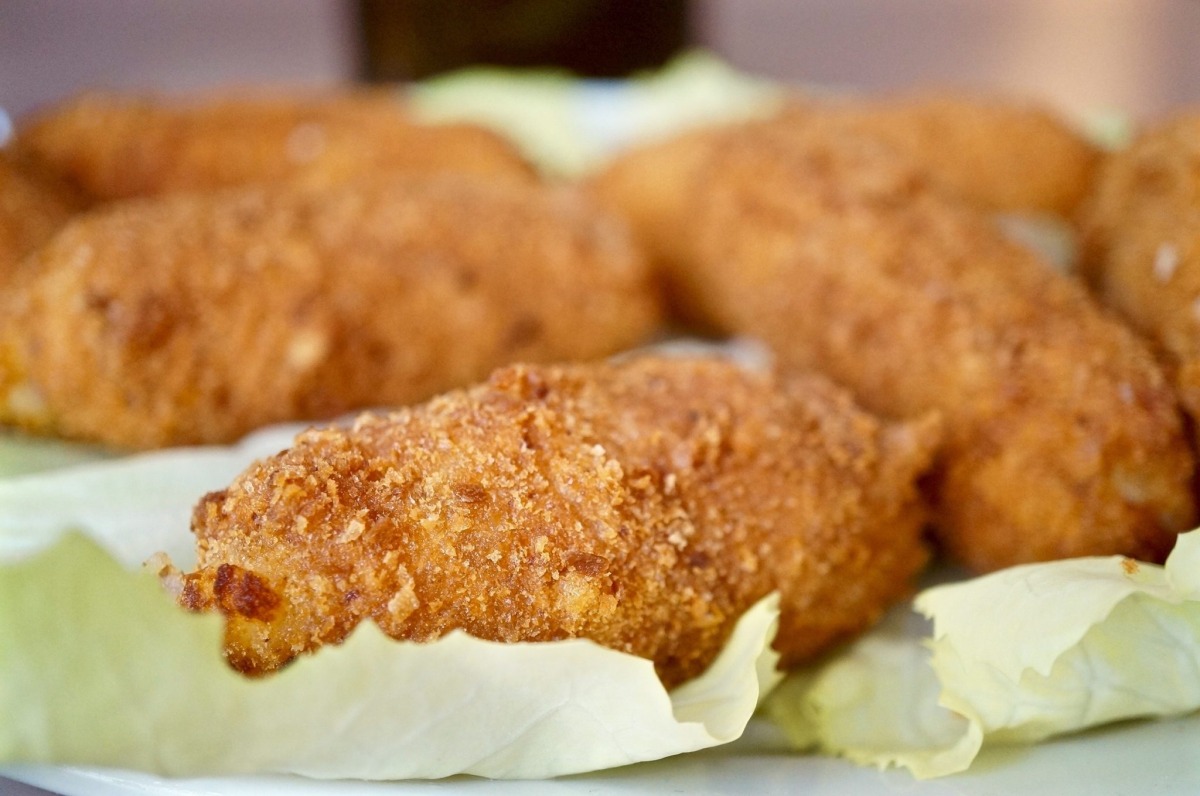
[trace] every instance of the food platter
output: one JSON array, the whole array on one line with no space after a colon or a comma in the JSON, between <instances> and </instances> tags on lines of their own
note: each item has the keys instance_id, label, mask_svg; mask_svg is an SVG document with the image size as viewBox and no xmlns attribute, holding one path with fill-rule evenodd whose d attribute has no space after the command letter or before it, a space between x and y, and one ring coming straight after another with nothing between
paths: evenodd
<instances>
[{"instance_id":1,"label":"food platter","mask_svg":"<svg viewBox=\"0 0 1200 796\"><path fill-rule=\"evenodd\" d=\"M131 772L63 767L33 766L0 769L4 777L68 796L311 796L399 796L426 793L466 796L501 794L626 794L633 793L748 794L803 793L818 796L852 793L868 795L901 793L937 796L1013 793L1061 795L1111 793L1193 794L1200 791L1200 758L1194 753L1200 733L1200 715L1177 720L1138 722L1063 738L1032 747L987 749L968 773L920 782L904 771L876 771L836 759L796 755L764 720L754 720L747 735L731 745L675 758L592 774L541 781L493 781L463 777L432 781L392 783L308 780L296 777L255 777L172 780ZM8 793L10 782L0 778L0 792Z\"/></svg>"},{"instance_id":2,"label":"food platter","mask_svg":"<svg viewBox=\"0 0 1200 796\"><path fill-rule=\"evenodd\" d=\"M161 794L165 796L242 796L248 794L406 794L435 790L446 793L628 793L633 792L870 794L877 793L981 794L1003 792L1070 794L1104 792L1200 793L1200 759L1194 753L1200 714L1176 720L1134 722L1063 738L1032 747L987 749L968 773L920 782L904 771L877 771L837 759L796 753L765 719L754 719L744 737L728 746L602 772L540 781L498 781L465 777L428 781L380 782L305 779L294 775L192 779L167 779L136 772L57 766L16 766L0 769L0 792L7 793L23 784L61 794ZM616 133L606 129L592 134L599 149L646 131ZM588 97L585 108L613 101L612 86L600 86L604 94Z\"/></svg>"}]
</instances>

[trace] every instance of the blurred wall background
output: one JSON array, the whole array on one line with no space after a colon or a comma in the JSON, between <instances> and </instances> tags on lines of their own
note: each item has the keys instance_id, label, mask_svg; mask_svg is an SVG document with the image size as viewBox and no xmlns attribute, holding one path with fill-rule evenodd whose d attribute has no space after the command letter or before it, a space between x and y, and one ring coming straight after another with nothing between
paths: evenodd
<instances>
[{"instance_id":1,"label":"blurred wall background","mask_svg":"<svg viewBox=\"0 0 1200 796\"><path fill-rule=\"evenodd\" d=\"M707 0L699 19L699 38L741 68L793 80L877 90L927 84L988 88L1044 99L1074 115L1117 110L1140 116L1158 115L1184 103L1200 103L1200 0L872 0Z\"/></svg>"},{"instance_id":2,"label":"blurred wall background","mask_svg":"<svg viewBox=\"0 0 1200 796\"><path fill-rule=\"evenodd\" d=\"M876 90L927 82L993 88L1045 99L1074 114L1117 108L1140 116L1159 114L1182 103L1200 103L1200 0L745 0L691 0L691 38L745 69L791 81ZM233 82L323 84L355 78L363 61L357 0L307 0L168 2L161 0L0 0L0 105L15 115L87 86L185 90Z\"/></svg>"},{"instance_id":3,"label":"blurred wall background","mask_svg":"<svg viewBox=\"0 0 1200 796\"><path fill-rule=\"evenodd\" d=\"M14 116L87 87L174 90L188 90L229 83L263 82L297 84L325 84L353 77L358 66L355 5L341 0L181 0L0 0L0 105Z\"/></svg>"}]
</instances>

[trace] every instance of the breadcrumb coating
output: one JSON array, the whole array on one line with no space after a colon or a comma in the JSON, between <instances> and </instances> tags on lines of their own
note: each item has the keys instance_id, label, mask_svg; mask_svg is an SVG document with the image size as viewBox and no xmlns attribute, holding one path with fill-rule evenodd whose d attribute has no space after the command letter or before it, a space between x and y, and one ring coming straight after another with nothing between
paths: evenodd
<instances>
[{"instance_id":1,"label":"breadcrumb coating","mask_svg":"<svg viewBox=\"0 0 1200 796\"><path fill-rule=\"evenodd\" d=\"M50 174L7 150L0 150L0 286L6 285L28 254L48 240L74 214L82 208L82 201L65 185L60 183Z\"/></svg>"},{"instance_id":2,"label":"breadcrumb coating","mask_svg":"<svg viewBox=\"0 0 1200 796\"><path fill-rule=\"evenodd\" d=\"M1020 245L1008 242L977 210L945 197L932 177L873 137L782 131L769 123L691 135L677 151L669 141L635 153L597 180L593 189L612 207L630 206L634 224L660 224L644 234L668 270L675 301L719 330L761 336L786 365L820 369L849 388L866 408L898 418L936 409L946 422L946 442L929 482L939 539L954 557L979 571L1025 562L1088 555L1120 554L1160 561L1196 516L1189 484L1194 467L1174 395L1148 349L1130 331L1094 305L1080 285L1050 269ZM639 191L658 174L672 175L672 189L649 198Z\"/></svg>"},{"instance_id":3,"label":"breadcrumb coating","mask_svg":"<svg viewBox=\"0 0 1200 796\"><path fill-rule=\"evenodd\" d=\"M990 211L1039 213L1070 217L1088 191L1101 155L1097 147L1051 111L1032 103L958 93L929 91L881 97L819 102L795 102L786 107L777 121L782 129L794 124L824 126L830 135L852 134L870 136L926 170L938 187Z\"/></svg>"},{"instance_id":4,"label":"breadcrumb coating","mask_svg":"<svg viewBox=\"0 0 1200 796\"><path fill-rule=\"evenodd\" d=\"M888 605L905 595L926 557L920 533L925 510L914 481L929 462L937 422L885 423L858 409L844 392L816 376L778 377L714 358L639 357L616 363L563 366L512 366L495 372L486 383L386 415L364 414L351 427L304 432L292 448L252 466L227 489L205 496L193 513L200 568L183 577L181 601L194 610L219 610L227 617L226 655L244 673L267 673L306 651L343 640L359 622L371 619L393 638L425 641L459 628L479 638L510 642L581 637L652 660L668 686L696 676L713 660L740 614L772 590L782 592L781 628L776 642L784 667L798 664L873 622Z\"/></svg>"},{"instance_id":5,"label":"breadcrumb coating","mask_svg":"<svg viewBox=\"0 0 1200 796\"><path fill-rule=\"evenodd\" d=\"M87 92L20 123L13 146L61 175L97 201L192 191L202 192L252 183L297 180L313 185L331 185L359 176L390 171L422 174L449 171L520 181L535 179L534 170L508 141L480 127L467 124L425 125L408 115L397 91L360 89L312 96L257 93L195 98L189 101L101 92Z\"/></svg>"},{"instance_id":6,"label":"breadcrumb coating","mask_svg":"<svg viewBox=\"0 0 1200 796\"><path fill-rule=\"evenodd\" d=\"M1155 343L1167 362L1182 402L1192 416L1194 429L1200 416L1200 113L1193 110L1145 131L1125 150L1110 154L1101 169L1094 192L1081 211L1080 229L1082 245L1081 270L1099 298Z\"/></svg>"},{"instance_id":7,"label":"breadcrumb coating","mask_svg":"<svg viewBox=\"0 0 1200 796\"><path fill-rule=\"evenodd\" d=\"M219 194L131 200L77 218L34 256L24 279L0 300L0 420L34 431L134 448L229 441L263 424L290 419L327 418L352 409L408 403L481 379L503 362L595 358L637 344L659 326L659 308L645 261L624 227L569 191L444 175L430 178L372 178L318 191L285 186L236 189Z\"/></svg>"}]
</instances>

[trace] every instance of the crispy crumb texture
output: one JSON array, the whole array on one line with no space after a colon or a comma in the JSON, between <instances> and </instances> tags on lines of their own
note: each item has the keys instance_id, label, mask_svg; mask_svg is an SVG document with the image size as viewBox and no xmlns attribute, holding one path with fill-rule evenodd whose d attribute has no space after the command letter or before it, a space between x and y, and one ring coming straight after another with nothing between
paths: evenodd
<instances>
[{"instance_id":1,"label":"crispy crumb texture","mask_svg":"<svg viewBox=\"0 0 1200 796\"><path fill-rule=\"evenodd\" d=\"M944 418L947 440L928 480L939 538L952 555L976 570L1075 556L1121 554L1160 562L1196 516L1190 484L1194 467L1175 395L1149 349L1126 327L1092 303L1083 286L1053 270L999 232L976 208L946 194L933 174L873 137L819 124L783 126L774 121L700 133L632 153L596 179L592 189L609 205L626 211L670 278L672 301L689 316L721 331L759 336L771 345L784 366L820 369L849 388L866 408L896 418L937 410Z\"/></svg>"},{"instance_id":2,"label":"crispy crumb texture","mask_svg":"<svg viewBox=\"0 0 1200 796\"><path fill-rule=\"evenodd\" d=\"M0 299L0 420L34 430L132 448L229 441L262 425L288 419L328 418L352 409L414 402L479 379L504 362L601 357L639 342L657 328L660 310L647 265L625 228L568 191L461 176L408 178L383 175L321 190L279 186L122 202L75 219L27 263L22 280Z\"/></svg>"},{"instance_id":3,"label":"crispy crumb texture","mask_svg":"<svg viewBox=\"0 0 1200 796\"><path fill-rule=\"evenodd\" d=\"M856 98L811 102L795 102L784 109L776 123L777 128L824 126L832 133L868 137L916 163L942 188L988 211L1038 213L1070 217L1088 191L1101 156L1097 148L1049 109L1027 102L944 90L907 93L868 99Z\"/></svg>"},{"instance_id":4,"label":"crispy crumb texture","mask_svg":"<svg viewBox=\"0 0 1200 796\"><path fill-rule=\"evenodd\" d=\"M249 469L227 489L206 496L194 510L200 568L183 579L182 602L194 610L220 610L228 619L225 650L233 666L250 673L270 672L302 652L342 640L361 621L370 619L396 639L430 640L458 627L481 638L513 642L582 637L653 660L664 682L674 685L699 673L715 656L740 614L772 590L782 592L781 630L776 644L788 667L871 624L888 605L905 595L926 557L919 535L926 512L914 482L930 461L937 422L888 424L861 411L840 391L819 377L777 377L714 359L661 359L648 356L613 364L505 367L480 386L387 415L365 414L351 428L315 430L299 436L294 447Z\"/></svg>"},{"instance_id":5,"label":"crispy crumb texture","mask_svg":"<svg viewBox=\"0 0 1200 796\"><path fill-rule=\"evenodd\" d=\"M1147 130L1126 149L1109 155L1101 168L1092 193L1082 210L1079 227L1082 244L1081 270L1099 298L1155 343L1168 367L1181 401L1193 419L1193 432L1200 441L1200 295L1200 113L1186 113Z\"/></svg>"}]
</instances>

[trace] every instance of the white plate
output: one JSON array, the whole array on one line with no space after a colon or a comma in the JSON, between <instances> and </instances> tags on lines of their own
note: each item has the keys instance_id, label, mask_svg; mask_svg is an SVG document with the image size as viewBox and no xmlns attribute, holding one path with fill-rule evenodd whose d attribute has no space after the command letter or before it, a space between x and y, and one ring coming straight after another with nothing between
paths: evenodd
<instances>
[{"instance_id":1,"label":"white plate","mask_svg":"<svg viewBox=\"0 0 1200 796\"><path fill-rule=\"evenodd\" d=\"M979 796L1010 793L1073 796L1101 794L1200 794L1200 714L1177 720L1127 723L1028 747L998 748L984 751L966 774L919 782L903 771L875 771L840 760L792 754L770 726L756 719L745 737L734 744L671 759L592 774L536 782L492 781L463 777L434 781L391 782L321 781L292 777L253 777L170 780L133 772L46 766L0 767L5 777L70 796L394 796L425 793L482 795L501 794L561 795L659 793L716 794L805 794L809 796L833 796L907 793L922 796ZM7 794L10 783L0 778L0 793Z\"/></svg>"}]
</instances>

